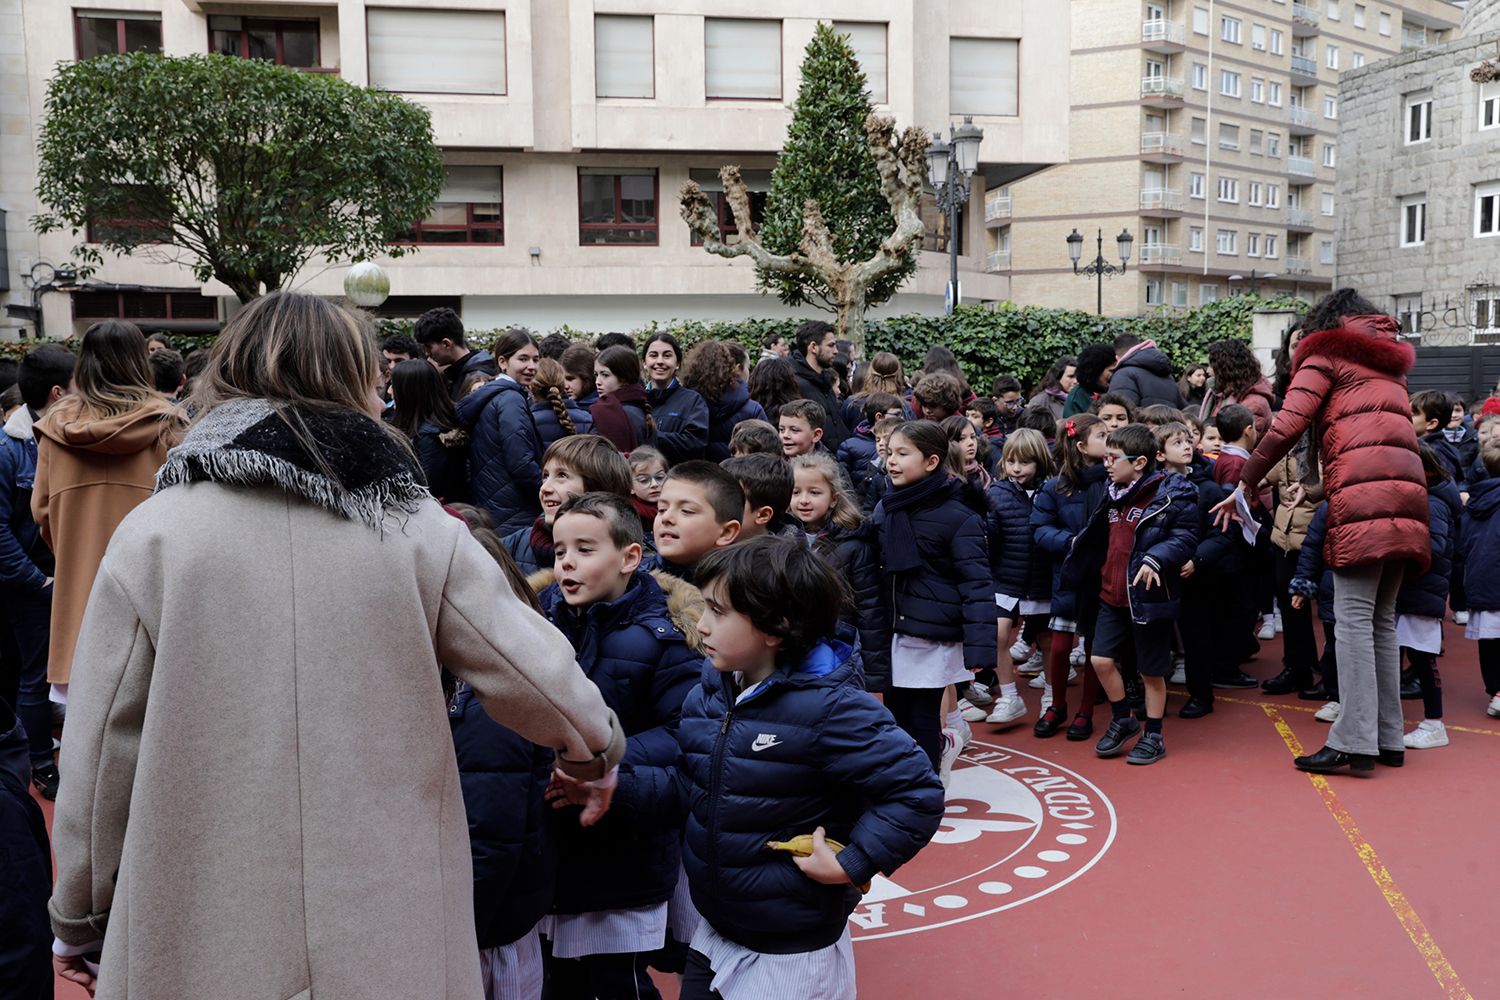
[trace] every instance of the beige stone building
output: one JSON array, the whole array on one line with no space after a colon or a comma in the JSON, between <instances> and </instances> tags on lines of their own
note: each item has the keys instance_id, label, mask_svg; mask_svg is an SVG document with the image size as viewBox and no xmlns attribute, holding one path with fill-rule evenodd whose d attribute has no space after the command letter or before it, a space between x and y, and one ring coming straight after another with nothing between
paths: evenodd
<instances>
[{"instance_id":1,"label":"beige stone building","mask_svg":"<svg viewBox=\"0 0 1500 1000\"><path fill-rule=\"evenodd\" d=\"M1103 230L1105 259L1118 265L1115 236L1127 228L1135 240L1126 276L1104 279L1104 312L1132 315L1156 306L1193 307L1256 285L1309 298L1329 288L1336 271L1338 75L1402 50L1443 43L1462 18L1461 6L1438 0L1376 0L1072 0L1070 163L989 195L985 209L990 268L1011 275L1012 296L1020 303L1094 309L1096 279L1074 276L1064 240L1075 226L1085 237L1084 262L1093 259L1098 231Z\"/></svg>"},{"instance_id":2,"label":"beige stone building","mask_svg":"<svg viewBox=\"0 0 1500 1000\"><path fill-rule=\"evenodd\" d=\"M4 335L32 325L25 311L39 303L48 335L60 335L103 316L127 315L155 328L213 328L227 307L227 288L198 285L186 270L143 253L106 262L83 292L47 290L74 241L67 233L39 238L27 227L35 206L35 144L48 78L58 61L145 47L175 55L209 51L266 58L403 93L428 108L450 172L439 205L408 234L422 252L387 264L393 290L387 312L411 314L436 303L453 305L471 328L520 323L536 328L622 329L654 319L765 316L787 313L774 298L756 295L750 263L712 258L694 245L677 211L676 192L689 177L715 184L720 164L741 163L752 186L765 185L790 117L802 52L819 19L847 30L866 69L879 110L934 131L967 114L984 130L976 192L960 231L964 297L995 302L1011 297L1010 276L987 267L983 194L1067 159L1067 97L1054 83L1069 54L1069 9L1055 0L766 0L734 5L706 0L361 0L222 2L204 0L0 0L0 127L0 200L7 242ZM946 238L935 210L920 272L886 311L941 311L947 275ZM318 262L290 284L319 293L339 295L348 262Z\"/></svg>"}]
</instances>

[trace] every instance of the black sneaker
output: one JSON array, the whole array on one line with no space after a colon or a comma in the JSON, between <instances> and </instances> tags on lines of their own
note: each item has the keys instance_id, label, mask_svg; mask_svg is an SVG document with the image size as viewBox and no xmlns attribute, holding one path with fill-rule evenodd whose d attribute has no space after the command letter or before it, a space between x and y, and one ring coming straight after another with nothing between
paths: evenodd
<instances>
[{"instance_id":1,"label":"black sneaker","mask_svg":"<svg viewBox=\"0 0 1500 1000\"><path fill-rule=\"evenodd\" d=\"M1145 733L1136 743L1127 756L1127 763L1134 765L1147 765L1155 763L1166 755L1166 751L1161 733Z\"/></svg>"},{"instance_id":2,"label":"black sneaker","mask_svg":"<svg viewBox=\"0 0 1500 1000\"><path fill-rule=\"evenodd\" d=\"M40 795L45 799L51 801L55 800L60 782L60 774L56 764L49 763L40 767L32 768L32 782L36 787Z\"/></svg>"},{"instance_id":3,"label":"black sneaker","mask_svg":"<svg viewBox=\"0 0 1500 1000\"><path fill-rule=\"evenodd\" d=\"M1141 730L1141 723L1131 715L1126 717L1113 719L1108 729L1096 745L1096 755L1102 758L1108 758L1117 756L1124 751L1124 744Z\"/></svg>"}]
</instances>

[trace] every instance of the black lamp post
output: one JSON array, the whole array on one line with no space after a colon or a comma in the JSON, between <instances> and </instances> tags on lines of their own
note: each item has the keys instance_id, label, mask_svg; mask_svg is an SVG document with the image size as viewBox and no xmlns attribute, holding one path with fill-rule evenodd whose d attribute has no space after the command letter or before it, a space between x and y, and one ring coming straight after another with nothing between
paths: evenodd
<instances>
[{"instance_id":1,"label":"black lamp post","mask_svg":"<svg viewBox=\"0 0 1500 1000\"><path fill-rule=\"evenodd\" d=\"M1269 280L1278 277L1278 273L1259 273L1253 268L1248 277L1249 285L1249 293L1253 295L1257 293L1259 280ZM1232 282L1247 280L1245 276L1238 274L1230 274L1227 280Z\"/></svg>"},{"instance_id":2,"label":"black lamp post","mask_svg":"<svg viewBox=\"0 0 1500 1000\"><path fill-rule=\"evenodd\" d=\"M948 315L954 311L959 299L958 264L958 230L960 209L969 201L970 181L978 166L979 149L983 136L982 130L973 124L971 117L965 117L961 126L950 126L950 140L945 141L940 133L935 132L926 153L928 176L939 209L948 218L948 245L950 260L950 283L947 305Z\"/></svg>"},{"instance_id":3,"label":"black lamp post","mask_svg":"<svg viewBox=\"0 0 1500 1000\"><path fill-rule=\"evenodd\" d=\"M1098 230L1096 259L1081 268L1079 266L1084 238L1075 228L1066 239L1074 273L1080 275L1095 276L1097 284L1096 311L1098 315L1102 315L1102 282L1104 277L1125 273L1133 242L1133 236L1127 230L1123 230L1116 238L1121 263L1117 266L1106 261L1102 254L1102 229Z\"/></svg>"}]
</instances>

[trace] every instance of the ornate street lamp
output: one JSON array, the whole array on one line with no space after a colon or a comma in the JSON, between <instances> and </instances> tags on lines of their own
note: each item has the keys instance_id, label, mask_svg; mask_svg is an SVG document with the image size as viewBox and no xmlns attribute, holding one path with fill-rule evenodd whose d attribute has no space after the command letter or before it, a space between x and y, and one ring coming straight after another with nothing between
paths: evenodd
<instances>
[{"instance_id":1,"label":"ornate street lamp","mask_svg":"<svg viewBox=\"0 0 1500 1000\"><path fill-rule=\"evenodd\" d=\"M1080 263L1084 238L1075 227L1066 239L1069 255L1075 274L1095 277L1097 285L1096 304L1096 313L1102 316L1102 283L1104 277L1125 273L1134 238L1127 230L1123 230L1116 238L1120 264L1114 265L1104 260L1102 252L1102 229L1098 230L1096 258L1081 268Z\"/></svg>"},{"instance_id":2,"label":"ornate street lamp","mask_svg":"<svg viewBox=\"0 0 1500 1000\"><path fill-rule=\"evenodd\" d=\"M983 131L972 123L972 117L965 117L961 125L950 127L949 140L945 141L940 133L935 132L926 153L929 183L934 193L938 208L947 216L947 230L950 261L950 281L947 298L947 312L951 315L959 301L958 260L958 232L960 208L969 201L971 180L977 169Z\"/></svg>"}]
</instances>

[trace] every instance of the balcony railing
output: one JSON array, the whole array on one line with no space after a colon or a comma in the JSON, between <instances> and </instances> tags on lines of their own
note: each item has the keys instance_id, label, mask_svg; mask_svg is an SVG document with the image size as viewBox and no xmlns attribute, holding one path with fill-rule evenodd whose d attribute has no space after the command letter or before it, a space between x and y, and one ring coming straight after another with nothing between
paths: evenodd
<instances>
[{"instance_id":1,"label":"balcony railing","mask_svg":"<svg viewBox=\"0 0 1500 1000\"><path fill-rule=\"evenodd\" d=\"M1166 189L1147 189L1140 192L1140 208L1144 213L1161 212L1182 212L1186 203L1182 192Z\"/></svg>"},{"instance_id":2,"label":"balcony railing","mask_svg":"<svg viewBox=\"0 0 1500 1000\"><path fill-rule=\"evenodd\" d=\"M1311 110L1305 107L1293 105L1287 108L1287 120L1290 126L1312 129L1316 127L1317 121L1317 115Z\"/></svg>"},{"instance_id":3,"label":"balcony railing","mask_svg":"<svg viewBox=\"0 0 1500 1000\"><path fill-rule=\"evenodd\" d=\"M1161 243L1147 243L1140 247L1140 266L1167 265L1180 265L1182 260L1182 250L1180 246Z\"/></svg>"},{"instance_id":4,"label":"balcony railing","mask_svg":"<svg viewBox=\"0 0 1500 1000\"><path fill-rule=\"evenodd\" d=\"M1287 173L1312 177L1316 175L1316 168L1312 159L1307 157L1290 155L1287 158Z\"/></svg>"},{"instance_id":5,"label":"balcony railing","mask_svg":"<svg viewBox=\"0 0 1500 1000\"><path fill-rule=\"evenodd\" d=\"M1184 155L1186 146L1182 137L1166 132L1156 131L1142 133L1140 139L1140 152L1146 156L1151 154L1180 157Z\"/></svg>"},{"instance_id":6,"label":"balcony railing","mask_svg":"<svg viewBox=\"0 0 1500 1000\"><path fill-rule=\"evenodd\" d=\"M1293 76L1317 78L1318 68L1315 59L1306 56L1292 55L1290 59L1290 69Z\"/></svg>"},{"instance_id":7,"label":"balcony railing","mask_svg":"<svg viewBox=\"0 0 1500 1000\"><path fill-rule=\"evenodd\" d=\"M1430 43L1430 36L1425 28L1414 29L1407 27L1403 27L1402 40L1402 50L1406 51L1428 47Z\"/></svg>"},{"instance_id":8,"label":"balcony railing","mask_svg":"<svg viewBox=\"0 0 1500 1000\"><path fill-rule=\"evenodd\" d=\"M1007 250L996 250L985 254L985 271L992 273L1009 271L1011 267L1011 252Z\"/></svg>"},{"instance_id":9,"label":"balcony railing","mask_svg":"<svg viewBox=\"0 0 1500 1000\"><path fill-rule=\"evenodd\" d=\"M1184 45L1186 40L1185 26L1165 19L1152 19L1142 22L1142 42L1148 44Z\"/></svg>"},{"instance_id":10,"label":"balcony railing","mask_svg":"<svg viewBox=\"0 0 1500 1000\"><path fill-rule=\"evenodd\" d=\"M1141 98L1160 98L1181 100L1185 93L1183 80L1164 77L1144 77L1141 83Z\"/></svg>"},{"instance_id":11,"label":"balcony railing","mask_svg":"<svg viewBox=\"0 0 1500 1000\"><path fill-rule=\"evenodd\" d=\"M1307 274L1311 273L1312 267L1310 259L1302 257L1291 256L1287 256L1284 261L1285 265L1284 271L1289 274Z\"/></svg>"},{"instance_id":12,"label":"balcony railing","mask_svg":"<svg viewBox=\"0 0 1500 1000\"><path fill-rule=\"evenodd\" d=\"M1308 4L1294 3L1292 7L1292 16L1295 21L1311 25L1318 25L1321 19L1320 12Z\"/></svg>"},{"instance_id":13,"label":"balcony railing","mask_svg":"<svg viewBox=\"0 0 1500 1000\"><path fill-rule=\"evenodd\" d=\"M985 221L990 222L1010 219L1012 215L1012 196L1006 195L988 196L985 201Z\"/></svg>"},{"instance_id":14,"label":"balcony railing","mask_svg":"<svg viewBox=\"0 0 1500 1000\"><path fill-rule=\"evenodd\" d=\"M1289 227L1310 229L1314 227L1314 216L1312 212L1305 209L1290 206L1286 211L1286 223Z\"/></svg>"}]
</instances>

